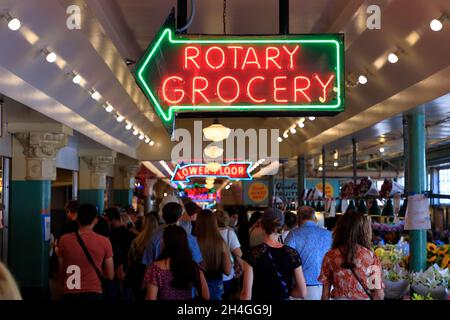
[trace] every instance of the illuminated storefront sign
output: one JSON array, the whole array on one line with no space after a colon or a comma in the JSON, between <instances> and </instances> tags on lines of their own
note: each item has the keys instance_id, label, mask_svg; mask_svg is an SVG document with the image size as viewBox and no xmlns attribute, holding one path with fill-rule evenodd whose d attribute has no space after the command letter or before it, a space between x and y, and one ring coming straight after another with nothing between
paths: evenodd
<instances>
[{"instance_id":1,"label":"illuminated storefront sign","mask_svg":"<svg viewBox=\"0 0 450 320\"><path fill-rule=\"evenodd\" d=\"M206 202L215 201L217 198L217 194L216 189L212 188L213 189L209 189L202 185L196 184L195 184L191 186L187 186L184 188L179 187L180 192L180 196L185 197L189 197L191 200L201 202Z\"/></svg>"},{"instance_id":2,"label":"illuminated storefront sign","mask_svg":"<svg viewBox=\"0 0 450 320\"><path fill-rule=\"evenodd\" d=\"M190 178L197 177L215 177L226 178L230 180L251 180L252 177L248 170L252 163L244 162L232 162L234 163L221 164L219 168L215 171L211 171L208 169L206 164L188 164L183 166L177 165L174 171L172 178L172 182L182 182L189 181Z\"/></svg>"},{"instance_id":3,"label":"illuminated storefront sign","mask_svg":"<svg viewBox=\"0 0 450 320\"><path fill-rule=\"evenodd\" d=\"M138 83L154 106L157 113L166 125L172 121L175 114L181 116L192 115L199 112L204 116L226 113L230 114L239 112L239 116L271 115L283 113L287 115L302 114L331 114L344 110L344 48L342 35L299 35L277 36L198 36L174 35L173 29L167 28L161 31L135 69L136 77Z\"/></svg>"}]
</instances>

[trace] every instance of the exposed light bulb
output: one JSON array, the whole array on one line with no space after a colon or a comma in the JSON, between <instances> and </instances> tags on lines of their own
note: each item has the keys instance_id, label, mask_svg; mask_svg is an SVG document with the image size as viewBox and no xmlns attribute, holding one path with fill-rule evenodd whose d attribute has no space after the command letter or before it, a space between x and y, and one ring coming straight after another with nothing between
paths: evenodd
<instances>
[{"instance_id":1,"label":"exposed light bulb","mask_svg":"<svg viewBox=\"0 0 450 320\"><path fill-rule=\"evenodd\" d=\"M315 119L315 117L309 117L310 122L311 121L314 121Z\"/></svg>"},{"instance_id":2,"label":"exposed light bulb","mask_svg":"<svg viewBox=\"0 0 450 320\"><path fill-rule=\"evenodd\" d=\"M333 167L338 167L338 162L336 160L333 165L335 166Z\"/></svg>"},{"instance_id":3,"label":"exposed light bulb","mask_svg":"<svg viewBox=\"0 0 450 320\"><path fill-rule=\"evenodd\" d=\"M318 170L321 171L323 171L323 167L321 166L319 166Z\"/></svg>"},{"instance_id":4,"label":"exposed light bulb","mask_svg":"<svg viewBox=\"0 0 450 320\"><path fill-rule=\"evenodd\" d=\"M155 142L154 141L150 141L149 144L150 146L154 146Z\"/></svg>"},{"instance_id":5,"label":"exposed light bulb","mask_svg":"<svg viewBox=\"0 0 450 320\"><path fill-rule=\"evenodd\" d=\"M299 122L298 125L299 128L304 128L305 126L304 122Z\"/></svg>"},{"instance_id":6,"label":"exposed light bulb","mask_svg":"<svg viewBox=\"0 0 450 320\"><path fill-rule=\"evenodd\" d=\"M284 140L280 137L278 137L277 140L278 142L282 142Z\"/></svg>"},{"instance_id":7,"label":"exposed light bulb","mask_svg":"<svg viewBox=\"0 0 450 320\"><path fill-rule=\"evenodd\" d=\"M358 77L358 81L360 84L364 84L363 85L367 83L368 81L367 77L363 75L361 75Z\"/></svg>"},{"instance_id":8,"label":"exposed light bulb","mask_svg":"<svg viewBox=\"0 0 450 320\"><path fill-rule=\"evenodd\" d=\"M167 197L168 194L166 193L162 194L165 196L163 197Z\"/></svg>"},{"instance_id":9,"label":"exposed light bulb","mask_svg":"<svg viewBox=\"0 0 450 320\"><path fill-rule=\"evenodd\" d=\"M134 129L133 134L134 136L138 135L139 131L136 129Z\"/></svg>"},{"instance_id":10,"label":"exposed light bulb","mask_svg":"<svg viewBox=\"0 0 450 320\"><path fill-rule=\"evenodd\" d=\"M290 128L290 132L293 134L297 133L296 132L296 131L295 127L291 127L293 128Z\"/></svg>"},{"instance_id":11,"label":"exposed light bulb","mask_svg":"<svg viewBox=\"0 0 450 320\"><path fill-rule=\"evenodd\" d=\"M150 142L150 138L146 137L145 139L145 143L149 143Z\"/></svg>"},{"instance_id":12,"label":"exposed light bulb","mask_svg":"<svg viewBox=\"0 0 450 320\"><path fill-rule=\"evenodd\" d=\"M55 53L53 52L48 52L46 56L46 61L50 63L54 63L56 61L57 57Z\"/></svg>"},{"instance_id":13,"label":"exposed light bulb","mask_svg":"<svg viewBox=\"0 0 450 320\"><path fill-rule=\"evenodd\" d=\"M91 98L97 101L100 100L101 96L99 92L94 90L93 90L91 94Z\"/></svg>"},{"instance_id":14,"label":"exposed light bulb","mask_svg":"<svg viewBox=\"0 0 450 320\"><path fill-rule=\"evenodd\" d=\"M144 135L142 134L139 135L139 140L144 140Z\"/></svg>"},{"instance_id":15,"label":"exposed light bulb","mask_svg":"<svg viewBox=\"0 0 450 320\"><path fill-rule=\"evenodd\" d=\"M78 84L81 82L82 78L79 74L75 74L72 79L73 83Z\"/></svg>"},{"instance_id":16,"label":"exposed light bulb","mask_svg":"<svg viewBox=\"0 0 450 320\"><path fill-rule=\"evenodd\" d=\"M398 58L397 54L393 53L390 53L388 56L388 61L393 64L397 62L398 62L399 58Z\"/></svg>"},{"instance_id":17,"label":"exposed light bulb","mask_svg":"<svg viewBox=\"0 0 450 320\"><path fill-rule=\"evenodd\" d=\"M127 123L127 124L125 128L127 129L125 130L131 130L132 126L132 124L128 122Z\"/></svg>"},{"instance_id":18,"label":"exposed light bulb","mask_svg":"<svg viewBox=\"0 0 450 320\"><path fill-rule=\"evenodd\" d=\"M105 107L105 111L109 113L113 111L115 109L111 106L113 105L107 104L106 109Z\"/></svg>"},{"instance_id":19,"label":"exposed light bulb","mask_svg":"<svg viewBox=\"0 0 450 320\"><path fill-rule=\"evenodd\" d=\"M16 31L20 29L21 25L21 23L19 19L17 18L9 18L8 21L8 28L13 31Z\"/></svg>"},{"instance_id":20,"label":"exposed light bulb","mask_svg":"<svg viewBox=\"0 0 450 320\"><path fill-rule=\"evenodd\" d=\"M384 147L380 147L379 151L381 152L379 153L384 153L385 151Z\"/></svg>"},{"instance_id":21,"label":"exposed light bulb","mask_svg":"<svg viewBox=\"0 0 450 320\"><path fill-rule=\"evenodd\" d=\"M430 22L430 26L431 30L436 31L434 32L440 31L443 27L443 25L441 21L437 19L434 19Z\"/></svg>"},{"instance_id":22,"label":"exposed light bulb","mask_svg":"<svg viewBox=\"0 0 450 320\"><path fill-rule=\"evenodd\" d=\"M122 122L124 119L124 117L120 115L117 115L117 119L116 117L117 122Z\"/></svg>"},{"instance_id":23,"label":"exposed light bulb","mask_svg":"<svg viewBox=\"0 0 450 320\"><path fill-rule=\"evenodd\" d=\"M287 139L288 138L288 134L286 131L283 135L283 137Z\"/></svg>"}]
</instances>

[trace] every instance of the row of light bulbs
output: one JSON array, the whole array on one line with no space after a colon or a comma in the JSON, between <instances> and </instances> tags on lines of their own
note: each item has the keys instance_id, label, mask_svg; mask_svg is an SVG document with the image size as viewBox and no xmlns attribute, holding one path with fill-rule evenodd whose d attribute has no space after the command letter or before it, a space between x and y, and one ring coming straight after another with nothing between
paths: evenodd
<instances>
[{"instance_id":1,"label":"row of light bulbs","mask_svg":"<svg viewBox=\"0 0 450 320\"><path fill-rule=\"evenodd\" d=\"M278 142L282 142L284 137L285 140L286 139L289 137L289 134L296 134L297 130L296 128L298 125L298 128L304 128L305 126L305 120L307 120L303 117L301 117L296 123L296 124L291 125L291 127L283 132L283 137L278 137ZM307 118L311 121L315 121L315 117L311 116Z\"/></svg>"},{"instance_id":2,"label":"row of light bulbs","mask_svg":"<svg viewBox=\"0 0 450 320\"><path fill-rule=\"evenodd\" d=\"M117 122L121 122L125 121L126 123L125 129L129 130L133 129L133 135L138 136L139 140L143 140L152 147L156 143L147 136L138 128L128 121L122 116L117 111L114 115ZM11 17L8 13L4 17L8 22L8 28L13 31L18 31L21 27L21 21L16 17ZM47 62L52 63L56 62L57 58L56 53L46 48L42 50ZM70 73L73 83L80 85L83 79L80 74L79 74L74 71ZM88 90L88 91L92 99L99 102L102 97L100 93L94 89ZM103 106L106 112L111 113L114 111L114 107L108 102L104 102Z\"/></svg>"},{"instance_id":3,"label":"row of light bulbs","mask_svg":"<svg viewBox=\"0 0 450 320\"><path fill-rule=\"evenodd\" d=\"M249 168L249 172L251 173L252 172L261 165L265 163L265 159L264 158L257 161Z\"/></svg>"},{"instance_id":4,"label":"row of light bulbs","mask_svg":"<svg viewBox=\"0 0 450 320\"><path fill-rule=\"evenodd\" d=\"M445 13L444 13L437 19L433 19L430 23L430 29L433 31L437 32L442 30L444 21L448 19L450 17ZM399 55L402 51L403 50L399 49L394 52L389 53L387 59L388 63L394 64L398 62L399 60ZM358 84L365 85L368 81L367 74L362 74L358 76Z\"/></svg>"}]
</instances>

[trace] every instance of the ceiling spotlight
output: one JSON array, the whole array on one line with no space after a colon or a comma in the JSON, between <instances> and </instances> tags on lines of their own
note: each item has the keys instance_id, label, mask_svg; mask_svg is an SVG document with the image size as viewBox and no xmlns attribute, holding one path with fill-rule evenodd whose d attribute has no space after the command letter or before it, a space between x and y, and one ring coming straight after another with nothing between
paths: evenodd
<instances>
[{"instance_id":1,"label":"ceiling spotlight","mask_svg":"<svg viewBox=\"0 0 450 320\"><path fill-rule=\"evenodd\" d=\"M336 161L333 163L334 167L338 167L338 162Z\"/></svg>"},{"instance_id":2,"label":"ceiling spotlight","mask_svg":"<svg viewBox=\"0 0 450 320\"><path fill-rule=\"evenodd\" d=\"M150 141L149 144L150 146L154 146L155 142L154 141Z\"/></svg>"},{"instance_id":3,"label":"ceiling spotlight","mask_svg":"<svg viewBox=\"0 0 450 320\"><path fill-rule=\"evenodd\" d=\"M118 123L119 122L122 122L124 119L124 117L118 114L117 115L116 119Z\"/></svg>"},{"instance_id":4,"label":"ceiling spotlight","mask_svg":"<svg viewBox=\"0 0 450 320\"><path fill-rule=\"evenodd\" d=\"M230 128L228 128L219 123L217 119L216 119L212 125L203 129L203 133L206 138L215 142L218 142L227 139L231 132Z\"/></svg>"},{"instance_id":5,"label":"ceiling spotlight","mask_svg":"<svg viewBox=\"0 0 450 320\"><path fill-rule=\"evenodd\" d=\"M388 61L393 64L397 62L398 62L399 59L396 53L390 53L388 56Z\"/></svg>"},{"instance_id":6,"label":"ceiling spotlight","mask_svg":"<svg viewBox=\"0 0 450 320\"><path fill-rule=\"evenodd\" d=\"M73 83L78 84L81 82L82 78L79 74L74 74L72 79Z\"/></svg>"},{"instance_id":7,"label":"ceiling spotlight","mask_svg":"<svg viewBox=\"0 0 450 320\"><path fill-rule=\"evenodd\" d=\"M6 18L8 22L8 28L13 31L16 31L20 29L21 25L21 23L19 19L18 18L14 18L9 16L9 17Z\"/></svg>"},{"instance_id":8,"label":"ceiling spotlight","mask_svg":"<svg viewBox=\"0 0 450 320\"><path fill-rule=\"evenodd\" d=\"M139 132L138 129L135 128L133 132L134 137L135 136L138 135Z\"/></svg>"},{"instance_id":9,"label":"ceiling spotlight","mask_svg":"<svg viewBox=\"0 0 450 320\"><path fill-rule=\"evenodd\" d=\"M112 107L113 106L108 103L107 105L106 103L105 111L109 113L113 111L115 109Z\"/></svg>"},{"instance_id":10,"label":"ceiling spotlight","mask_svg":"<svg viewBox=\"0 0 450 320\"><path fill-rule=\"evenodd\" d=\"M278 137L277 140L278 142L282 142L284 140L280 137Z\"/></svg>"},{"instance_id":11,"label":"ceiling spotlight","mask_svg":"<svg viewBox=\"0 0 450 320\"><path fill-rule=\"evenodd\" d=\"M149 143L150 142L150 138L146 137L145 139L145 143Z\"/></svg>"},{"instance_id":12,"label":"ceiling spotlight","mask_svg":"<svg viewBox=\"0 0 450 320\"><path fill-rule=\"evenodd\" d=\"M441 19L434 19L430 22L430 26L431 30L436 32L441 30L443 27L443 23L439 20Z\"/></svg>"},{"instance_id":13,"label":"ceiling spotlight","mask_svg":"<svg viewBox=\"0 0 450 320\"><path fill-rule=\"evenodd\" d=\"M361 75L358 77L358 81L360 84L364 84L363 85L367 83L368 81L367 77L363 75Z\"/></svg>"},{"instance_id":14,"label":"ceiling spotlight","mask_svg":"<svg viewBox=\"0 0 450 320\"><path fill-rule=\"evenodd\" d=\"M126 128L125 126L126 130L131 130L132 126L132 124L128 122L127 121Z\"/></svg>"},{"instance_id":15,"label":"ceiling spotlight","mask_svg":"<svg viewBox=\"0 0 450 320\"><path fill-rule=\"evenodd\" d=\"M95 90L94 89L91 93L91 98L97 101L100 100L101 96L99 92Z\"/></svg>"},{"instance_id":16,"label":"ceiling spotlight","mask_svg":"<svg viewBox=\"0 0 450 320\"><path fill-rule=\"evenodd\" d=\"M380 147L379 151L381 152L379 153L384 153L385 151L384 147Z\"/></svg>"},{"instance_id":17,"label":"ceiling spotlight","mask_svg":"<svg viewBox=\"0 0 450 320\"><path fill-rule=\"evenodd\" d=\"M288 137L288 133L286 132L284 132L283 137L287 139Z\"/></svg>"},{"instance_id":18,"label":"ceiling spotlight","mask_svg":"<svg viewBox=\"0 0 450 320\"><path fill-rule=\"evenodd\" d=\"M296 131L295 127L291 127L293 128L290 128L290 132L293 134L297 133L296 132Z\"/></svg>"},{"instance_id":19,"label":"ceiling spotlight","mask_svg":"<svg viewBox=\"0 0 450 320\"><path fill-rule=\"evenodd\" d=\"M304 122L299 122L298 124L299 128L304 128L305 126Z\"/></svg>"},{"instance_id":20,"label":"ceiling spotlight","mask_svg":"<svg viewBox=\"0 0 450 320\"><path fill-rule=\"evenodd\" d=\"M321 166L319 166L318 169L319 171L323 171L323 167Z\"/></svg>"},{"instance_id":21,"label":"ceiling spotlight","mask_svg":"<svg viewBox=\"0 0 450 320\"><path fill-rule=\"evenodd\" d=\"M46 55L46 61L50 63L54 63L56 61L57 57L55 53L53 52L47 52Z\"/></svg>"},{"instance_id":22,"label":"ceiling spotlight","mask_svg":"<svg viewBox=\"0 0 450 320\"><path fill-rule=\"evenodd\" d=\"M315 119L315 117L311 116L313 117L309 117L310 122L311 121L314 121Z\"/></svg>"},{"instance_id":23,"label":"ceiling spotlight","mask_svg":"<svg viewBox=\"0 0 450 320\"><path fill-rule=\"evenodd\" d=\"M141 133L139 136L139 140L144 140L144 135Z\"/></svg>"}]
</instances>

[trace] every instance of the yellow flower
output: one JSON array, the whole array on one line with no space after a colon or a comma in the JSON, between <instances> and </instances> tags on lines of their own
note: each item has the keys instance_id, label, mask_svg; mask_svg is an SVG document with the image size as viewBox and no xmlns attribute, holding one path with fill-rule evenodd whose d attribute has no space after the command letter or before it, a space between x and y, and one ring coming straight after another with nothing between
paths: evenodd
<instances>
[{"instance_id":1,"label":"yellow flower","mask_svg":"<svg viewBox=\"0 0 450 320\"><path fill-rule=\"evenodd\" d=\"M384 254L384 252L385 252L383 248L379 248L375 249L375 252L374 252L377 257L381 258Z\"/></svg>"},{"instance_id":2,"label":"yellow flower","mask_svg":"<svg viewBox=\"0 0 450 320\"><path fill-rule=\"evenodd\" d=\"M436 245L432 243L427 243L427 251L432 252L434 254L436 254L438 249Z\"/></svg>"},{"instance_id":3,"label":"yellow flower","mask_svg":"<svg viewBox=\"0 0 450 320\"><path fill-rule=\"evenodd\" d=\"M445 256L445 255L448 251L449 247L448 249L448 243L447 245L443 245L439 247L438 252L439 255L441 256Z\"/></svg>"},{"instance_id":4,"label":"yellow flower","mask_svg":"<svg viewBox=\"0 0 450 320\"><path fill-rule=\"evenodd\" d=\"M437 257L436 255L433 256L427 259L428 262L432 263L436 261Z\"/></svg>"},{"instance_id":5,"label":"yellow flower","mask_svg":"<svg viewBox=\"0 0 450 320\"><path fill-rule=\"evenodd\" d=\"M450 255L446 255L443 259L441 264L441 268L444 269L448 267L450 267Z\"/></svg>"}]
</instances>

